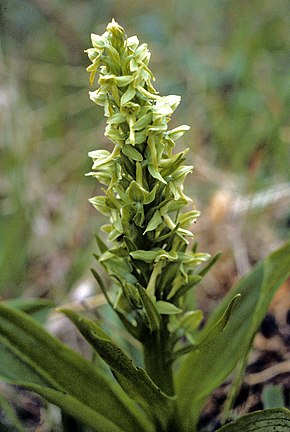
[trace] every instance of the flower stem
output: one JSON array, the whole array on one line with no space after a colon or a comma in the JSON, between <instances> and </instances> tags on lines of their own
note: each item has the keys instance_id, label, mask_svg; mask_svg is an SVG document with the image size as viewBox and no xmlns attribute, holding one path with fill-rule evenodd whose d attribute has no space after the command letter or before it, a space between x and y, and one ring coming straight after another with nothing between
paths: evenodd
<instances>
[{"instance_id":1,"label":"flower stem","mask_svg":"<svg viewBox=\"0 0 290 432\"><path fill-rule=\"evenodd\" d=\"M171 397L175 395L174 382L173 377L172 362L169 362L170 354L169 333L167 327L168 317L163 317L159 331L148 334L146 336L142 342L143 344L145 368L149 376L164 393ZM178 407L175 400L173 400L172 411L168 413L168 423L166 428L166 432L186 432L182 419L179 414Z\"/></svg>"},{"instance_id":2,"label":"flower stem","mask_svg":"<svg viewBox=\"0 0 290 432\"><path fill-rule=\"evenodd\" d=\"M146 370L148 374L158 387L160 387L163 392L172 397L175 393L174 387L172 365L168 360L170 356L169 347L169 333L167 327L167 318L163 319L159 331L157 331L147 335L142 342L144 351L144 361Z\"/></svg>"}]
</instances>

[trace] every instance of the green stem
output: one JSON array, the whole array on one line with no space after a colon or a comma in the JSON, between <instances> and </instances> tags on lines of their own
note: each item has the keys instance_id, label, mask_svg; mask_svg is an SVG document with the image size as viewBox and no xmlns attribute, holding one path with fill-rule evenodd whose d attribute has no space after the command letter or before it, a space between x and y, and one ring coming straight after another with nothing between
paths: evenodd
<instances>
[{"instance_id":1,"label":"green stem","mask_svg":"<svg viewBox=\"0 0 290 432\"><path fill-rule=\"evenodd\" d=\"M175 394L174 387L172 365L168 360L170 357L169 346L169 333L167 329L167 320L163 320L159 331L147 335L142 342L143 343L145 367L148 374L155 383L155 384L161 388L164 393L171 396Z\"/></svg>"},{"instance_id":2,"label":"green stem","mask_svg":"<svg viewBox=\"0 0 290 432\"><path fill-rule=\"evenodd\" d=\"M147 337L143 339L142 343L143 343L145 367L148 374L155 383L163 392L169 396L174 396L175 394L173 375L172 364L169 360L172 355L169 334L167 327L168 319L167 317L162 317L162 322L159 331L146 335ZM168 420L166 430L163 432L186 432L181 416L180 418L178 407L175 400L173 400L172 409L168 411Z\"/></svg>"}]
</instances>

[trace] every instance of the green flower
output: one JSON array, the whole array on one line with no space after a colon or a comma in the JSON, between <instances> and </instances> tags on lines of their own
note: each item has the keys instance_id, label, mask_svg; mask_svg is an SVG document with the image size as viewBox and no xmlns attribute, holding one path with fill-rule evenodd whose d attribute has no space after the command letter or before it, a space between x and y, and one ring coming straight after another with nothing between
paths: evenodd
<instances>
[{"instance_id":1,"label":"green flower","mask_svg":"<svg viewBox=\"0 0 290 432\"><path fill-rule=\"evenodd\" d=\"M189 227L199 215L191 201L183 192L185 178L191 172L193 167L184 165L186 152L174 153L175 142L190 128L185 124L169 131L168 124L172 115L180 102L180 97L175 95L160 96L152 85L153 75L149 68L150 53L146 44L140 44L136 36L127 38L122 27L113 20L103 35L92 35L93 48L86 50L92 63L87 69L91 74L92 83L98 73L98 88L89 94L92 101L103 107L107 122L105 134L114 144L112 151L97 150L89 154L93 160L92 175L105 186L104 196L95 197L90 200L97 210L109 218L110 222L101 228L107 233L112 247L102 253L99 260L113 277L120 288L116 307L125 309L127 314L131 311L135 317L140 315L140 287L145 290L159 311L170 314L180 313L179 305L180 297L177 293L190 279L200 264L208 259L209 255L187 251L188 239L194 237ZM139 321L143 319L141 314Z\"/></svg>"}]
</instances>

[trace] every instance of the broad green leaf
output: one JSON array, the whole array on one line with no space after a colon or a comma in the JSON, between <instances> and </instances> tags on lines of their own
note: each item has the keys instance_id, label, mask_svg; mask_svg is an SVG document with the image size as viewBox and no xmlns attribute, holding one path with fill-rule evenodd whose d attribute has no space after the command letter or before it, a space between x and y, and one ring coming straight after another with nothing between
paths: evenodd
<instances>
[{"instance_id":1,"label":"broad green leaf","mask_svg":"<svg viewBox=\"0 0 290 432\"><path fill-rule=\"evenodd\" d=\"M235 304L240 296L238 293L230 302L226 310L221 317L212 327L208 328L206 332L202 334L202 337L197 337L196 339L197 341L193 344L185 346L179 349L174 353L172 357L172 361L178 357L198 350L198 351L202 350L204 346L207 346L210 341L215 340L218 335L225 329L227 325Z\"/></svg>"},{"instance_id":2,"label":"broad green leaf","mask_svg":"<svg viewBox=\"0 0 290 432\"><path fill-rule=\"evenodd\" d=\"M141 404L151 418L156 421L159 417L159 422L163 424L165 428L168 417L168 410L173 407L169 398L161 392L161 391L153 382L144 370L135 366L132 360L122 349L115 345L111 339L98 325L74 312L66 309L60 309L74 324L83 336L109 366L120 384L129 396Z\"/></svg>"},{"instance_id":3,"label":"broad green leaf","mask_svg":"<svg viewBox=\"0 0 290 432\"><path fill-rule=\"evenodd\" d=\"M251 413L240 418L233 423L228 424L220 428L217 432L288 432L290 429L290 411L287 409L268 409Z\"/></svg>"},{"instance_id":4,"label":"broad green leaf","mask_svg":"<svg viewBox=\"0 0 290 432\"><path fill-rule=\"evenodd\" d=\"M206 344L210 341L215 340L218 335L225 329L233 312L233 309L239 301L241 296L241 294L237 293L229 302L229 303L226 308L221 317L211 326L206 326L206 329L204 331L200 333L199 337L197 339L198 344L202 345Z\"/></svg>"},{"instance_id":5,"label":"broad green leaf","mask_svg":"<svg viewBox=\"0 0 290 432\"><path fill-rule=\"evenodd\" d=\"M94 365L66 346L49 334L34 320L27 315L1 304L0 309L0 353L1 357L0 374L4 381L20 383L28 388L33 385L37 386L38 392L43 395L49 389L58 392L54 403L67 411L67 395L77 402L85 406L91 411L108 419L125 431L134 431L140 429L144 431L151 430L151 425L142 413L123 391L102 376ZM97 422L94 427L97 431L104 432ZM88 419L91 425L95 422L92 417ZM79 416L79 410L75 410L75 417Z\"/></svg>"},{"instance_id":6,"label":"broad green leaf","mask_svg":"<svg viewBox=\"0 0 290 432\"><path fill-rule=\"evenodd\" d=\"M5 304L9 306L20 310L28 314L41 323L44 323L50 311L54 307L54 303L52 301L43 299L27 299L17 298L15 299L11 299L4 301L4 305Z\"/></svg>"},{"instance_id":7,"label":"broad green leaf","mask_svg":"<svg viewBox=\"0 0 290 432\"><path fill-rule=\"evenodd\" d=\"M44 385L51 385L57 387L57 383L45 376L45 372L42 373L35 368L33 362L26 356L24 360L24 355L18 350L14 347L8 345L4 338L0 334L0 356L1 360L0 369L0 381L12 381L10 380L18 381L23 380L23 376L29 382L33 382L37 384Z\"/></svg>"},{"instance_id":8,"label":"broad green leaf","mask_svg":"<svg viewBox=\"0 0 290 432\"><path fill-rule=\"evenodd\" d=\"M27 381L21 382L20 380L17 384L37 393L42 396L50 402L58 406L68 414L85 424L92 427L97 432L125 432L126 430L116 422L112 421L108 416L104 416L81 402L77 399L67 393L52 388L36 385L38 384L27 384Z\"/></svg>"},{"instance_id":9,"label":"broad green leaf","mask_svg":"<svg viewBox=\"0 0 290 432\"><path fill-rule=\"evenodd\" d=\"M0 338L0 354L1 358L0 373L0 379L8 383L24 386L28 389L36 392L42 396L46 397L47 400L59 406L59 407L75 417L79 420L83 420L85 424L92 426L96 431L96 425L99 424L103 426L103 421L100 422L100 416L96 415L95 411L90 408L73 397L68 395L62 390L57 389L58 386L56 382L53 390L53 380L50 380L49 377L44 377L45 373L42 373L34 367L33 363L20 352L14 348L8 348L1 343L2 338ZM86 419L81 418L84 411L86 414Z\"/></svg>"},{"instance_id":10,"label":"broad green leaf","mask_svg":"<svg viewBox=\"0 0 290 432\"><path fill-rule=\"evenodd\" d=\"M211 328L219 321L225 312L228 304L237 294L241 294L241 298L235 308L234 313L230 316L229 321L225 329L213 339L199 349L183 358L176 381L178 398L183 415L188 418L188 431L192 430L194 422L189 416L194 412L197 417L207 396L226 379L236 366L241 358L246 354L251 344L254 335L267 310L273 295L290 273L290 241L254 267L252 271L247 275L232 289L212 315L204 329L199 336L199 340L203 339Z\"/></svg>"}]
</instances>

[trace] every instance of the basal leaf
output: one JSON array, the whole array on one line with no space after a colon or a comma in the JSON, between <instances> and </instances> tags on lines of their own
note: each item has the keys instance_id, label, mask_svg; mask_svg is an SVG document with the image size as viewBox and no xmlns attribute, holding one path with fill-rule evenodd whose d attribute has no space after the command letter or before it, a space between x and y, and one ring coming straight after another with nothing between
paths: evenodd
<instances>
[{"instance_id":1,"label":"basal leaf","mask_svg":"<svg viewBox=\"0 0 290 432\"><path fill-rule=\"evenodd\" d=\"M92 427L97 432L125 432L125 429L108 418L97 412L67 393L47 387L40 386L36 384L29 384L20 381L16 384L27 387L27 389L35 392L42 396L50 402L60 407L68 414L85 424Z\"/></svg>"},{"instance_id":2,"label":"basal leaf","mask_svg":"<svg viewBox=\"0 0 290 432\"><path fill-rule=\"evenodd\" d=\"M200 334L198 338L197 337L198 344L203 345L208 343L211 341L216 339L216 338L226 327L232 314L233 309L236 304L239 300L241 296L241 294L237 293L229 302L229 303L226 308L221 317L210 327L211 326L206 326L206 329L202 332Z\"/></svg>"},{"instance_id":3,"label":"basal leaf","mask_svg":"<svg viewBox=\"0 0 290 432\"><path fill-rule=\"evenodd\" d=\"M204 333L202 331L202 337L197 337L197 341L193 344L185 346L181 348L174 353L172 357L172 361L178 357L198 350L199 351L203 349L203 347L210 343L210 341L215 340L218 335L225 329L228 323L233 310L234 306L236 302L240 296L238 293L230 302L227 307L225 311L218 321Z\"/></svg>"},{"instance_id":4,"label":"basal leaf","mask_svg":"<svg viewBox=\"0 0 290 432\"><path fill-rule=\"evenodd\" d=\"M194 411L196 421L205 400L212 390L219 386L233 370L249 349L254 335L267 310L273 295L290 273L290 241L254 267L252 271L247 275L232 289L212 315L204 329L200 334L199 340L203 338L212 326L219 321L225 312L228 304L237 294L241 294L241 298L234 310L225 329L213 339L182 359L176 382L178 398L183 415L188 418L188 431L192 430L194 420L190 417Z\"/></svg>"},{"instance_id":5,"label":"basal leaf","mask_svg":"<svg viewBox=\"0 0 290 432\"><path fill-rule=\"evenodd\" d=\"M240 418L233 423L228 424L217 430L217 432L288 432L290 429L290 411L287 409L266 409L268 410L257 411L244 416Z\"/></svg>"},{"instance_id":6,"label":"basal leaf","mask_svg":"<svg viewBox=\"0 0 290 432\"><path fill-rule=\"evenodd\" d=\"M14 299L9 299L3 303L9 306L20 310L28 314L41 323L44 323L49 313L54 306L54 304L52 301L43 299L31 299L18 298Z\"/></svg>"},{"instance_id":7,"label":"basal leaf","mask_svg":"<svg viewBox=\"0 0 290 432\"><path fill-rule=\"evenodd\" d=\"M101 375L95 366L49 334L34 320L22 312L13 309L1 304L0 309L0 354L1 358L0 367L0 374L5 381L20 382L27 387L34 385L43 393L49 389L59 392L55 403L59 405L62 399L60 394L66 394L89 409L108 419L125 431L131 431L140 430L144 431L151 430L151 424L144 415L122 390L115 386ZM66 409L65 403L61 408ZM78 416L77 410L74 416Z\"/></svg>"},{"instance_id":8,"label":"basal leaf","mask_svg":"<svg viewBox=\"0 0 290 432\"><path fill-rule=\"evenodd\" d=\"M161 391L153 382L144 370L135 366L129 356L111 340L111 339L98 325L74 312L66 309L59 310L64 313L74 324L83 336L96 351L104 361L108 364L116 378L125 391L145 409L150 417L156 422L157 419L165 428L168 417L168 411L171 407L171 399L164 395Z\"/></svg>"}]
</instances>

